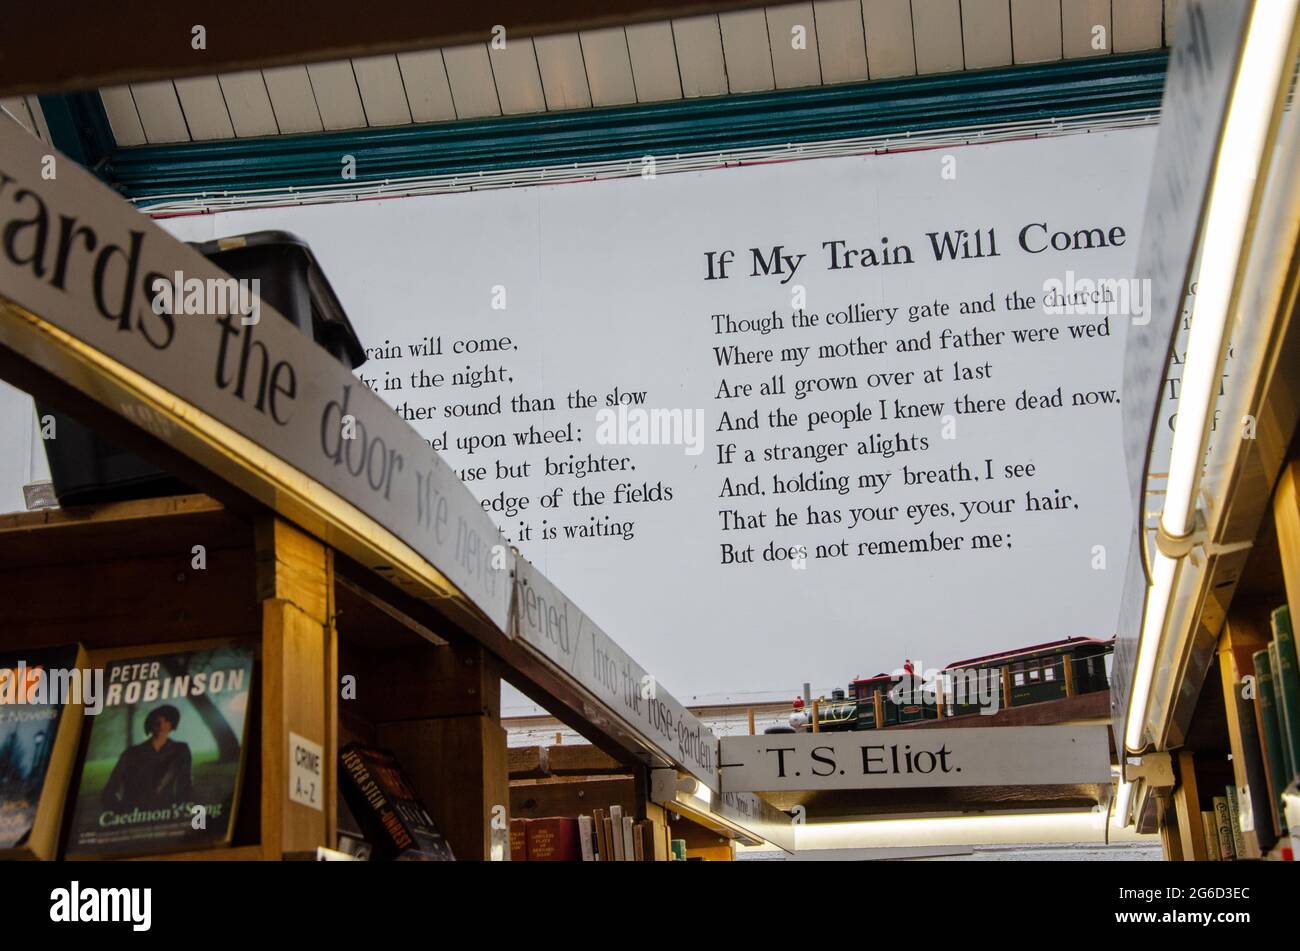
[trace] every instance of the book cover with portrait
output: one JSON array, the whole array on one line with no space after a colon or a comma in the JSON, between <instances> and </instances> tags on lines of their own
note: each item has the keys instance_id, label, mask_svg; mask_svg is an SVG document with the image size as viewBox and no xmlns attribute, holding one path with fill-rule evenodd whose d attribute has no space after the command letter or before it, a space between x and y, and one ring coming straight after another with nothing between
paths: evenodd
<instances>
[{"instance_id":1,"label":"book cover with portrait","mask_svg":"<svg viewBox=\"0 0 1300 951\"><path fill-rule=\"evenodd\" d=\"M90 721L67 847L68 857L100 857L198 850L230 844L244 763L246 730L253 687L255 648L250 644L144 653L104 660L104 709Z\"/></svg>"}]
</instances>

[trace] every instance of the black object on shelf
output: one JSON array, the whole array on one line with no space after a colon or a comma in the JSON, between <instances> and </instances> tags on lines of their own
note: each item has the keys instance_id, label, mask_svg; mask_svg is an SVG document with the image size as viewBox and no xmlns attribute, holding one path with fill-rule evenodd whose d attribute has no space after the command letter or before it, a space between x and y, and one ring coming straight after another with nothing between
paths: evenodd
<instances>
[{"instance_id":1,"label":"black object on shelf","mask_svg":"<svg viewBox=\"0 0 1300 951\"><path fill-rule=\"evenodd\" d=\"M351 370L366 362L365 350L307 242L284 231L266 231L190 245L237 280L258 280L259 297ZM54 489L61 506L87 505L190 493L194 490L168 472L105 439L74 418L37 404L38 416L54 416L56 438L44 441Z\"/></svg>"}]
</instances>

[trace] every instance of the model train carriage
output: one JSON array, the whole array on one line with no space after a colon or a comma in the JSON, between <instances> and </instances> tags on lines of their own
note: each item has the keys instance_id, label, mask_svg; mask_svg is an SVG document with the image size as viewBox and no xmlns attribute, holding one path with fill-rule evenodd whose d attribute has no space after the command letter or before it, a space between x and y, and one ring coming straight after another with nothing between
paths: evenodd
<instances>
[{"instance_id":1,"label":"model train carriage","mask_svg":"<svg viewBox=\"0 0 1300 951\"><path fill-rule=\"evenodd\" d=\"M1113 641L1076 637L1061 641L974 658L949 665L943 671L946 692L943 718L978 714L985 706L1001 709L1066 698L1070 696L1109 689L1105 658L1113 652ZM891 699L890 694L903 678L883 673L870 678L853 680L846 693L836 689L830 701L819 708L819 729L825 731L866 730L937 718L939 713L933 698L903 696L903 704Z\"/></svg>"}]
</instances>

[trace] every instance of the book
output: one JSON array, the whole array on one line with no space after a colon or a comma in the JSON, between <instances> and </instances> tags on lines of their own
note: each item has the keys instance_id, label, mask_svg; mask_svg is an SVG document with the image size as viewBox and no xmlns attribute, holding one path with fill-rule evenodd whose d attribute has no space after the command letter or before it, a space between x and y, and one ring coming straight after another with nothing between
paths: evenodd
<instances>
[{"instance_id":1,"label":"book","mask_svg":"<svg viewBox=\"0 0 1300 951\"><path fill-rule=\"evenodd\" d=\"M623 858L624 861L635 861L635 822L633 818L629 816L623 816L623 849L624 853Z\"/></svg>"},{"instance_id":2,"label":"book","mask_svg":"<svg viewBox=\"0 0 1300 951\"><path fill-rule=\"evenodd\" d=\"M1242 826L1238 791L1237 787L1230 785L1225 789L1229 816L1231 834L1234 853L1237 858L1246 858L1246 846L1244 832Z\"/></svg>"},{"instance_id":3,"label":"book","mask_svg":"<svg viewBox=\"0 0 1300 951\"><path fill-rule=\"evenodd\" d=\"M597 860L593 842L593 826L592 817L583 814L578 817L580 844L582 860L588 862Z\"/></svg>"},{"instance_id":4,"label":"book","mask_svg":"<svg viewBox=\"0 0 1300 951\"><path fill-rule=\"evenodd\" d=\"M350 743L340 751L341 767L339 777L340 789L373 846L373 857L378 860L448 861L454 860L452 850L429 815L393 754L387 750L361 743Z\"/></svg>"},{"instance_id":5,"label":"book","mask_svg":"<svg viewBox=\"0 0 1300 951\"><path fill-rule=\"evenodd\" d=\"M48 860L56 857L65 800L82 725L83 699L95 703L96 697L87 696L83 686L95 693L94 680L82 680L86 662L86 652L77 644L0 656L0 859L22 858Z\"/></svg>"},{"instance_id":6,"label":"book","mask_svg":"<svg viewBox=\"0 0 1300 951\"><path fill-rule=\"evenodd\" d=\"M529 861L580 861L582 856L579 838L579 825L576 818L563 817L532 818L527 825L527 852Z\"/></svg>"},{"instance_id":7,"label":"book","mask_svg":"<svg viewBox=\"0 0 1300 951\"><path fill-rule=\"evenodd\" d=\"M1275 834L1280 838L1287 830L1281 794L1284 787L1280 784L1281 778L1286 775L1285 757L1276 707L1273 683L1271 652L1266 649L1256 652L1252 656L1256 677L1256 710L1267 780L1271 811L1274 821Z\"/></svg>"},{"instance_id":8,"label":"book","mask_svg":"<svg viewBox=\"0 0 1300 951\"><path fill-rule=\"evenodd\" d=\"M527 834L527 827L530 820L523 818L511 818L509 830L511 861L528 861Z\"/></svg>"},{"instance_id":9,"label":"book","mask_svg":"<svg viewBox=\"0 0 1300 951\"><path fill-rule=\"evenodd\" d=\"M1221 854L1218 840L1217 823L1213 810L1201 812L1201 816L1206 850L1206 861L1221 861Z\"/></svg>"},{"instance_id":10,"label":"book","mask_svg":"<svg viewBox=\"0 0 1300 951\"><path fill-rule=\"evenodd\" d=\"M593 810L593 825L596 838L596 853L598 861L609 861L609 853L604 822L605 816L604 810L598 808Z\"/></svg>"},{"instance_id":11,"label":"book","mask_svg":"<svg viewBox=\"0 0 1300 951\"><path fill-rule=\"evenodd\" d=\"M228 643L216 646L175 645L170 651L156 646L91 654L90 665L103 668L104 693L101 712L88 723L67 848L69 858L96 858L201 850L230 845L246 755L246 732L256 650L253 644Z\"/></svg>"},{"instance_id":12,"label":"book","mask_svg":"<svg viewBox=\"0 0 1300 951\"><path fill-rule=\"evenodd\" d=\"M618 805L612 805L609 810L609 816L611 823L612 852L614 861L624 861L624 840L622 807Z\"/></svg>"},{"instance_id":13,"label":"book","mask_svg":"<svg viewBox=\"0 0 1300 951\"><path fill-rule=\"evenodd\" d=\"M634 855L635 861L642 862L647 860L645 849L645 841L644 836L646 823L640 822L635 825L634 830Z\"/></svg>"},{"instance_id":14,"label":"book","mask_svg":"<svg viewBox=\"0 0 1300 951\"><path fill-rule=\"evenodd\" d=\"M1273 611L1271 618L1276 655L1273 659L1274 694L1276 698L1289 769L1284 781L1278 784L1283 789L1294 781L1300 769L1300 664L1297 659L1297 649L1288 605L1282 605Z\"/></svg>"},{"instance_id":15,"label":"book","mask_svg":"<svg viewBox=\"0 0 1300 951\"><path fill-rule=\"evenodd\" d=\"M1255 840L1261 854L1269 851L1276 841L1277 833L1274 827L1275 808L1270 804L1269 789L1263 750L1259 733L1255 701L1244 696L1244 681L1234 684L1234 695L1241 734L1243 761L1247 785L1241 788L1245 794L1239 800L1239 812L1249 817Z\"/></svg>"},{"instance_id":16,"label":"book","mask_svg":"<svg viewBox=\"0 0 1300 951\"><path fill-rule=\"evenodd\" d=\"M1233 861L1236 857L1230 818L1230 810L1226 796L1215 796L1212 800L1220 859L1224 861Z\"/></svg>"},{"instance_id":17,"label":"book","mask_svg":"<svg viewBox=\"0 0 1300 951\"><path fill-rule=\"evenodd\" d=\"M605 847L605 861L616 861L614 846L615 837L612 820L609 816L605 816L602 821L604 831Z\"/></svg>"}]
</instances>

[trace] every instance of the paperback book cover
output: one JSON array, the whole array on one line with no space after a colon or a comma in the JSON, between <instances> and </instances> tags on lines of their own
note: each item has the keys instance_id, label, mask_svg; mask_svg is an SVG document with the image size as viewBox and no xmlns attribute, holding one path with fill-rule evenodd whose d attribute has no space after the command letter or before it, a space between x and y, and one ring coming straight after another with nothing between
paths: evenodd
<instances>
[{"instance_id":1,"label":"paperback book cover","mask_svg":"<svg viewBox=\"0 0 1300 951\"><path fill-rule=\"evenodd\" d=\"M16 654L0 655L0 858L53 859L56 854L63 807L81 727L83 690L79 679L85 664L85 652L76 644Z\"/></svg>"},{"instance_id":2,"label":"paperback book cover","mask_svg":"<svg viewBox=\"0 0 1300 951\"><path fill-rule=\"evenodd\" d=\"M104 658L104 709L88 723L89 734L76 790L76 803L67 850L70 857L98 857L197 850L230 844L242 775L248 709L252 688L255 648L251 643Z\"/></svg>"},{"instance_id":3,"label":"paperback book cover","mask_svg":"<svg viewBox=\"0 0 1300 951\"><path fill-rule=\"evenodd\" d=\"M454 860L451 848L420 801L393 754L385 750L359 743L351 743L341 750L340 789L373 846L375 859L446 861Z\"/></svg>"}]
</instances>

